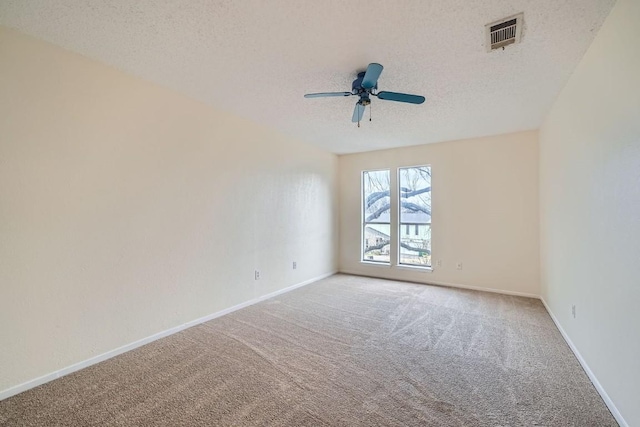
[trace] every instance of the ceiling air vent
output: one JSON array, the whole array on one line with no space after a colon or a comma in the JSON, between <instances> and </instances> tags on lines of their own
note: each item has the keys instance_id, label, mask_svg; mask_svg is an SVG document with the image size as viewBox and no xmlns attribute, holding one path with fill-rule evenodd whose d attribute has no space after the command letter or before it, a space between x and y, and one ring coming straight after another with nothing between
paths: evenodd
<instances>
[{"instance_id":1,"label":"ceiling air vent","mask_svg":"<svg viewBox=\"0 0 640 427\"><path fill-rule=\"evenodd\" d=\"M508 45L520 42L522 30L523 16L521 12L520 14L509 17L485 26L487 51L491 51L496 49L503 48Z\"/></svg>"}]
</instances>

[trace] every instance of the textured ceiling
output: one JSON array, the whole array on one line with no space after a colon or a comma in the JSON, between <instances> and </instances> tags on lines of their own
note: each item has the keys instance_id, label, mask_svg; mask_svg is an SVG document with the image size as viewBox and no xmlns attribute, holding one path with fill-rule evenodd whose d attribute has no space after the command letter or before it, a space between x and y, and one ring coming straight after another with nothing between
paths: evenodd
<instances>
[{"instance_id":1,"label":"textured ceiling","mask_svg":"<svg viewBox=\"0 0 640 427\"><path fill-rule=\"evenodd\" d=\"M96 59L225 110L230 111L338 153L345 153L435 142L538 128L546 112L591 42L615 0L488 0L484 1L388 0L137 0L1 0L0 23ZM373 99L373 122L365 121L360 129L350 121L356 97L341 98L303 99L304 92L348 91L357 71L363 70L370 61L385 65L378 89L419 94L428 98L423 105L411 105ZM524 11L523 43L487 54L484 44L484 24Z\"/></svg>"}]
</instances>

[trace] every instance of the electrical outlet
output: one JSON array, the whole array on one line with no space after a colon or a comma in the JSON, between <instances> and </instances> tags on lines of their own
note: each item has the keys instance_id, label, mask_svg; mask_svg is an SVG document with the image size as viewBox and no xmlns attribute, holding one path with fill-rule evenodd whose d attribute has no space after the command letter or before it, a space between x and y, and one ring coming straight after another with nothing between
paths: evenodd
<instances>
[{"instance_id":1,"label":"electrical outlet","mask_svg":"<svg viewBox=\"0 0 640 427\"><path fill-rule=\"evenodd\" d=\"M293 261L292 267L293 265L293 270L296 270L297 268L297 262L295 261Z\"/></svg>"},{"instance_id":2,"label":"electrical outlet","mask_svg":"<svg viewBox=\"0 0 640 427\"><path fill-rule=\"evenodd\" d=\"M575 320L576 317L576 305L572 305L572 315Z\"/></svg>"},{"instance_id":3,"label":"electrical outlet","mask_svg":"<svg viewBox=\"0 0 640 427\"><path fill-rule=\"evenodd\" d=\"M461 270L463 269L463 265L462 262L457 262L456 267L457 270Z\"/></svg>"},{"instance_id":4,"label":"electrical outlet","mask_svg":"<svg viewBox=\"0 0 640 427\"><path fill-rule=\"evenodd\" d=\"M255 280L260 280L260 272L259 270L255 270Z\"/></svg>"},{"instance_id":5,"label":"electrical outlet","mask_svg":"<svg viewBox=\"0 0 640 427\"><path fill-rule=\"evenodd\" d=\"M436 267L442 267L442 260L437 260L436 263Z\"/></svg>"}]
</instances>

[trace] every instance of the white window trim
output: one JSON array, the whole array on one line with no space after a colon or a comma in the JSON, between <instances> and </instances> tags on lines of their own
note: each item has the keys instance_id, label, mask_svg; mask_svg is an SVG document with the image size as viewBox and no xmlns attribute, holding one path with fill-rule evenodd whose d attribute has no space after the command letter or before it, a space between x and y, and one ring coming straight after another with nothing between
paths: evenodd
<instances>
[{"instance_id":1,"label":"white window trim","mask_svg":"<svg viewBox=\"0 0 640 427\"><path fill-rule=\"evenodd\" d=\"M360 190L361 199L360 203L361 223L360 229L361 233L360 242L360 253L359 257L362 264L373 265L387 267L392 267L392 253L389 254L389 262L365 260L364 255L365 244L364 243L365 229L368 224L388 224L390 231L392 228L391 215L389 223L379 223L365 222L364 203L364 174L368 172L375 172L386 171L389 173L390 181L390 186L389 190L390 196L390 203L392 190L391 176L392 168L381 168L379 169L372 169L362 170L360 176L360 182L361 192ZM389 236L390 240L390 246L392 243L392 236Z\"/></svg>"},{"instance_id":2,"label":"white window trim","mask_svg":"<svg viewBox=\"0 0 640 427\"><path fill-rule=\"evenodd\" d=\"M404 264L400 263L400 240L402 235L401 230L401 213L400 208L401 200L399 191L400 181L400 170L408 168L427 167L432 168L432 165L429 163L410 166L401 166L386 168L372 169L362 170L360 176L361 196L360 207L361 219L360 253L359 255L360 263L365 265L386 268L392 268L402 270L416 271L430 273L434 271L433 265L420 265ZM389 262L364 260L364 236L366 225L364 215L364 172L389 171L390 177L390 196L392 207L394 195L396 200L396 212L390 212L390 223L376 223L379 224L389 224L392 232L390 238L391 253ZM393 224L395 220L397 227L395 240L393 234ZM396 169L395 180L395 184L392 173L392 169ZM432 226L433 218L429 225ZM395 251L395 261L393 253Z\"/></svg>"},{"instance_id":3,"label":"white window trim","mask_svg":"<svg viewBox=\"0 0 640 427\"><path fill-rule=\"evenodd\" d=\"M428 167L431 169L431 164L418 164L420 165L408 166L398 166L396 169L396 178L397 200L397 217L396 219L398 227L398 232L396 246L397 246L396 263L393 265L401 269L406 269L426 271L433 271L433 265L425 265L405 264L400 262L401 252L400 242L401 240L401 229L402 225L401 218L402 217L401 210L400 183L401 182L400 175L400 170L413 168ZM428 227L432 228L432 217Z\"/></svg>"},{"instance_id":4,"label":"white window trim","mask_svg":"<svg viewBox=\"0 0 640 427\"><path fill-rule=\"evenodd\" d=\"M394 267L401 270L411 270L425 272L429 272L427 273L433 272L433 267L429 266L421 266L405 264L395 264Z\"/></svg>"}]
</instances>

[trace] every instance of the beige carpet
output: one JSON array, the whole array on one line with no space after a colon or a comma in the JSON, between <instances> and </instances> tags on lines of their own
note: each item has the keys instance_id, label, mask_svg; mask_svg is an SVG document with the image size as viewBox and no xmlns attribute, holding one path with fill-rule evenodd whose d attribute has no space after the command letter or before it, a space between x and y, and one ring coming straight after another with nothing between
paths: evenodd
<instances>
[{"instance_id":1,"label":"beige carpet","mask_svg":"<svg viewBox=\"0 0 640 427\"><path fill-rule=\"evenodd\" d=\"M544 309L539 300L343 275L338 275L176 334L0 402L0 425L33 426L156 425L173 426L498 426L606 426L617 425Z\"/></svg>"}]
</instances>

